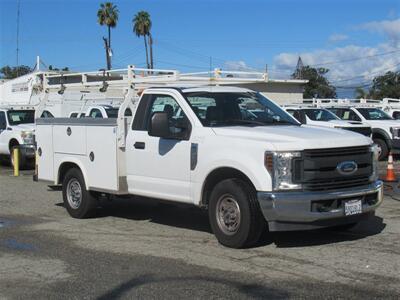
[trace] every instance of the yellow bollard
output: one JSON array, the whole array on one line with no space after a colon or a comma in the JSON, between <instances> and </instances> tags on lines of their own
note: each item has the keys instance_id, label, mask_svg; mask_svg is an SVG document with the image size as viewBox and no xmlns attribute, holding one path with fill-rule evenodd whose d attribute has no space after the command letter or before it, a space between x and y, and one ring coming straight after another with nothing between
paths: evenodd
<instances>
[{"instance_id":1,"label":"yellow bollard","mask_svg":"<svg viewBox=\"0 0 400 300\"><path fill-rule=\"evenodd\" d=\"M17 177L19 176L19 150L18 148L14 148L13 151L12 155L13 155L14 172L14 176Z\"/></svg>"}]
</instances>

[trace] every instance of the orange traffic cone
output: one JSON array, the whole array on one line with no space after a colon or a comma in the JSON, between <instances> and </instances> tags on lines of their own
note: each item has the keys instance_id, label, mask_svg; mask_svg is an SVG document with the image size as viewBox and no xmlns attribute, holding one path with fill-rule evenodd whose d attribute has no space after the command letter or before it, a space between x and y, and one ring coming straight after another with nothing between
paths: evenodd
<instances>
[{"instance_id":1,"label":"orange traffic cone","mask_svg":"<svg viewBox=\"0 0 400 300\"><path fill-rule=\"evenodd\" d=\"M393 164L393 157L391 152L390 151L388 158L387 173L385 179L384 177L384 181L390 182L394 182L398 180L397 179L394 171Z\"/></svg>"}]
</instances>

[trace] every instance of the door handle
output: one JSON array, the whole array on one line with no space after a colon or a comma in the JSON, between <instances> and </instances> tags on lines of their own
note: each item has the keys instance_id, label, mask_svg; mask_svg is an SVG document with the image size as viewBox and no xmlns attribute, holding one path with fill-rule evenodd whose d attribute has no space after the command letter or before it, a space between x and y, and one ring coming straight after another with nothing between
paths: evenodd
<instances>
[{"instance_id":1,"label":"door handle","mask_svg":"<svg viewBox=\"0 0 400 300\"><path fill-rule=\"evenodd\" d=\"M143 142L135 142L134 147L137 149L145 149L145 143Z\"/></svg>"}]
</instances>

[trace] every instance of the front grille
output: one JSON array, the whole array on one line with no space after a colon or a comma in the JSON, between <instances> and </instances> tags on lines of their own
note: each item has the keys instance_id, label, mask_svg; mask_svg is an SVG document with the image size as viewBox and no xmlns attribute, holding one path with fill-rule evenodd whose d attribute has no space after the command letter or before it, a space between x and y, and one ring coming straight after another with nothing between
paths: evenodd
<instances>
[{"instance_id":1,"label":"front grille","mask_svg":"<svg viewBox=\"0 0 400 300\"><path fill-rule=\"evenodd\" d=\"M366 136L370 137L372 132L371 128L369 127L344 127L341 129L343 129L355 132L363 135Z\"/></svg>"},{"instance_id":2,"label":"front grille","mask_svg":"<svg viewBox=\"0 0 400 300\"><path fill-rule=\"evenodd\" d=\"M302 184L304 190L311 191L318 191L348 188L365 185L369 183L369 178L373 171L372 158L372 154L369 149L369 146L364 146L360 147L336 148L304 150L301 158L295 160L294 163L293 182ZM347 175L340 174L337 169L338 164L345 161L353 161L357 164L358 168L353 174Z\"/></svg>"}]
</instances>

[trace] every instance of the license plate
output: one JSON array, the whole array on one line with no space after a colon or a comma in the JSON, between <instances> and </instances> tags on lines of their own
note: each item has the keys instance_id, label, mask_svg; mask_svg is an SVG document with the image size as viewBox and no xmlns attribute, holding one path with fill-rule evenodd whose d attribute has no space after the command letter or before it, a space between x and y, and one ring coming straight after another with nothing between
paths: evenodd
<instances>
[{"instance_id":1,"label":"license plate","mask_svg":"<svg viewBox=\"0 0 400 300\"><path fill-rule=\"evenodd\" d=\"M345 214L346 216L358 214L362 213L362 201L360 200L354 200L346 202L345 203Z\"/></svg>"}]
</instances>

